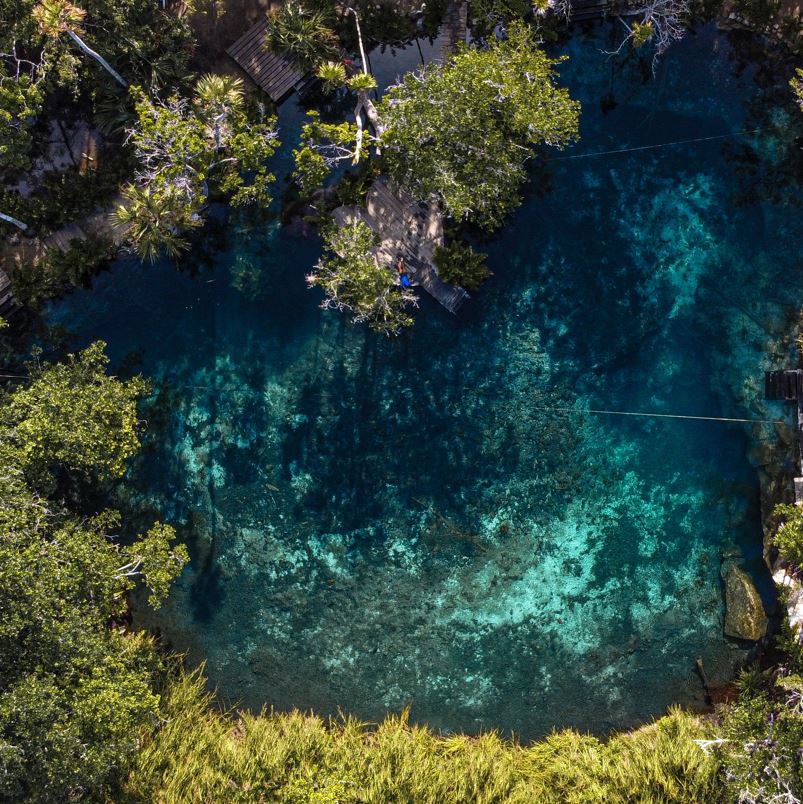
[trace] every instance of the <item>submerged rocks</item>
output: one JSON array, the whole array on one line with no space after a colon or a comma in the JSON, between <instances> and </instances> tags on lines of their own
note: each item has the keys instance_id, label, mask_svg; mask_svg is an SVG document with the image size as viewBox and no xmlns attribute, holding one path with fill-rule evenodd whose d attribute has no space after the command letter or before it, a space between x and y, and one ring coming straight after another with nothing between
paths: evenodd
<instances>
[{"instance_id":1,"label":"submerged rocks","mask_svg":"<svg viewBox=\"0 0 803 804\"><path fill-rule=\"evenodd\" d=\"M767 633L768 619L760 595L747 572L736 563L728 562L723 564L722 573L725 584L725 601L726 611L724 631L727 636L745 640L760 641Z\"/></svg>"}]
</instances>

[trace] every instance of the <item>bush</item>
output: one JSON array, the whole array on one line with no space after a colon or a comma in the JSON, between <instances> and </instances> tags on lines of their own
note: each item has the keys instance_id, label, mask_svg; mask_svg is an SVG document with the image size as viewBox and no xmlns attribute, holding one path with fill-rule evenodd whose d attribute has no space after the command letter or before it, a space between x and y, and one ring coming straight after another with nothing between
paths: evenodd
<instances>
[{"instance_id":1,"label":"bush","mask_svg":"<svg viewBox=\"0 0 803 804\"><path fill-rule=\"evenodd\" d=\"M450 245L437 248L434 257L439 275L444 281L454 285L463 287L475 293L479 288L492 274L485 262L487 254L474 252L471 246L461 241L456 241Z\"/></svg>"},{"instance_id":2,"label":"bush","mask_svg":"<svg viewBox=\"0 0 803 804\"><path fill-rule=\"evenodd\" d=\"M782 557L791 564L798 568L803 567L803 508L795 505L778 504L773 511L774 516L782 521L773 539L773 543L778 549Z\"/></svg>"}]
</instances>

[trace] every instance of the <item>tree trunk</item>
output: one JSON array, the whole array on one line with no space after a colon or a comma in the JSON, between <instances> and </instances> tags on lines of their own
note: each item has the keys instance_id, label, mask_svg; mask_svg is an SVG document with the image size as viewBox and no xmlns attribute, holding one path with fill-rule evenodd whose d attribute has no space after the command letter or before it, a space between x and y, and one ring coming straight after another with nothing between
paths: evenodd
<instances>
[{"instance_id":1,"label":"tree trunk","mask_svg":"<svg viewBox=\"0 0 803 804\"><path fill-rule=\"evenodd\" d=\"M73 30L67 30L67 33L79 47L82 51L94 59L120 84L127 89L128 84L111 66L105 59L83 42L83 41Z\"/></svg>"},{"instance_id":2,"label":"tree trunk","mask_svg":"<svg viewBox=\"0 0 803 804\"><path fill-rule=\"evenodd\" d=\"M8 222L16 226L23 231L26 231L28 227L25 223L15 218L0 212L0 220Z\"/></svg>"}]
</instances>

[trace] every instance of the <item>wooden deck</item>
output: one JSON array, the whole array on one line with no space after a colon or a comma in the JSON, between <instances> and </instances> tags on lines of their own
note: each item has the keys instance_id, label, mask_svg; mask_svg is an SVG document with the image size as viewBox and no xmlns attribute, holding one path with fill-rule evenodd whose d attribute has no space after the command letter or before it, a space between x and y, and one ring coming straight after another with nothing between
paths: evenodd
<instances>
[{"instance_id":1,"label":"wooden deck","mask_svg":"<svg viewBox=\"0 0 803 804\"><path fill-rule=\"evenodd\" d=\"M18 306L13 294L10 279L4 271L0 268L0 317L6 317L15 311Z\"/></svg>"},{"instance_id":2,"label":"wooden deck","mask_svg":"<svg viewBox=\"0 0 803 804\"><path fill-rule=\"evenodd\" d=\"M612 12L612 4L611 0L571 0L571 9L569 17L570 23L601 19L606 17Z\"/></svg>"},{"instance_id":3,"label":"wooden deck","mask_svg":"<svg viewBox=\"0 0 803 804\"><path fill-rule=\"evenodd\" d=\"M803 400L803 370L782 370L765 372L765 398L769 400L783 400L788 401Z\"/></svg>"},{"instance_id":4,"label":"wooden deck","mask_svg":"<svg viewBox=\"0 0 803 804\"><path fill-rule=\"evenodd\" d=\"M338 207L333 214L336 222L341 226L360 219L378 234L381 242L375 251L378 262L393 271L397 257L402 256L414 285L421 287L454 315L470 296L465 290L445 283L438 275L434 262L434 251L443 241L442 217L435 204L428 208L416 202L405 191L392 189L385 179L378 178L367 193L365 209L353 206Z\"/></svg>"},{"instance_id":5,"label":"wooden deck","mask_svg":"<svg viewBox=\"0 0 803 804\"><path fill-rule=\"evenodd\" d=\"M287 56L269 52L266 47L267 18L263 18L225 51L246 73L277 105L294 90L301 90L308 84L310 73L302 74L295 62Z\"/></svg>"}]
</instances>

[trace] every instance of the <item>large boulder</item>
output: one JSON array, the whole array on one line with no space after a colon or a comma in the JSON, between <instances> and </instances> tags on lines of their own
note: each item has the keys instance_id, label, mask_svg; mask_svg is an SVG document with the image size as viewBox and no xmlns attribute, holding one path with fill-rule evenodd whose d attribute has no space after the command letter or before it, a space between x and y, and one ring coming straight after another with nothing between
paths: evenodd
<instances>
[{"instance_id":1,"label":"large boulder","mask_svg":"<svg viewBox=\"0 0 803 804\"><path fill-rule=\"evenodd\" d=\"M723 569L725 585L725 600L726 612L724 630L727 636L746 640L759 641L767 634L768 619L759 593L746 571L735 563L729 563Z\"/></svg>"}]
</instances>

